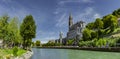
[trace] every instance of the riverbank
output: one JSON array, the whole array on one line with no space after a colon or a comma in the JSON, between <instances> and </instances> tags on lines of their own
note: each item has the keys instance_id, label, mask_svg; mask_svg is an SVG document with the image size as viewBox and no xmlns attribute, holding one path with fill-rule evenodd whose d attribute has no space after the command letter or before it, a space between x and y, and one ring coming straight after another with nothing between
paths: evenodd
<instances>
[{"instance_id":1,"label":"riverbank","mask_svg":"<svg viewBox=\"0 0 120 59\"><path fill-rule=\"evenodd\" d=\"M0 49L0 59L30 59L33 54L33 52L31 51L27 51L23 49L18 49L17 55L19 56L15 57L13 54L13 49Z\"/></svg>"},{"instance_id":2,"label":"riverbank","mask_svg":"<svg viewBox=\"0 0 120 59\"><path fill-rule=\"evenodd\" d=\"M0 57L1 59L13 57L14 56L13 51L15 49L11 48L12 49L5 48L7 49L0 49ZM17 55L17 56L21 56L23 54L27 52L26 50L18 48Z\"/></svg>"},{"instance_id":3,"label":"riverbank","mask_svg":"<svg viewBox=\"0 0 120 59\"><path fill-rule=\"evenodd\" d=\"M107 47L103 48L93 47L84 47L72 46L49 46L47 47L35 47L37 48L41 48L54 49L70 49L83 50L96 51L111 52L120 52L120 47L109 47L105 48Z\"/></svg>"},{"instance_id":4,"label":"riverbank","mask_svg":"<svg viewBox=\"0 0 120 59\"><path fill-rule=\"evenodd\" d=\"M32 51L28 51L21 56L14 58L15 59L30 59L32 57L33 53Z\"/></svg>"}]
</instances>

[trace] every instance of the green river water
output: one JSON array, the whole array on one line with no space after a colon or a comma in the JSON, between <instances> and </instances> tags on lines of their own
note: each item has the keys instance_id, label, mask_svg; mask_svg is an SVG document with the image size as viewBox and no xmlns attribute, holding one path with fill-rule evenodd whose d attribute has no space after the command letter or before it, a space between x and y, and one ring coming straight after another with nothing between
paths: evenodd
<instances>
[{"instance_id":1,"label":"green river water","mask_svg":"<svg viewBox=\"0 0 120 59\"><path fill-rule=\"evenodd\" d=\"M68 49L46 49L36 48L31 49L33 50L34 54L31 59L120 59L120 53L110 52L106 52L92 51L76 50Z\"/></svg>"}]
</instances>

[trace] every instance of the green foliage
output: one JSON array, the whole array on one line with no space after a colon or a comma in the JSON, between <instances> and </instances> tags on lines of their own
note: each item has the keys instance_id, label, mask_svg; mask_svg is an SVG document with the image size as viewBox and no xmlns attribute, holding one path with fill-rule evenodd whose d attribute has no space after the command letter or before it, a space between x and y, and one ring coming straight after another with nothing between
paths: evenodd
<instances>
[{"instance_id":1,"label":"green foliage","mask_svg":"<svg viewBox=\"0 0 120 59\"><path fill-rule=\"evenodd\" d=\"M95 28L98 30L102 28L103 28L103 20L102 22L100 18L97 18L94 24Z\"/></svg>"},{"instance_id":2,"label":"green foliage","mask_svg":"<svg viewBox=\"0 0 120 59\"><path fill-rule=\"evenodd\" d=\"M111 14L117 17L118 19L120 16L120 8L116 10Z\"/></svg>"},{"instance_id":3,"label":"green foliage","mask_svg":"<svg viewBox=\"0 0 120 59\"><path fill-rule=\"evenodd\" d=\"M104 39L99 39L98 42L97 40L95 45L98 47L105 47L107 43L108 42Z\"/></svg>"},{"instance_id":4,"label":"green foliage","mask_svg":"<svg viewBox=\"0 0 120 59\"><path fill-rule=\"evenodd\" d=\"M0 56L4 56L9 58L10 55L10 58L13 54L14 57L13 50L14 48L10 49L0 49ZM17 56L20 56L27 52L26 50L19 48L18 49ZM3 57L0 58L5 59Z\"/></svg>"},{"instance_id":5,"label":"green foliage","mask_svg":"<svg viewBox=\"0 0 120 59\"><path fill-rule=\"evenodd\" d=\"M35 44L37 45L35 46L40 46L40 41L38 39Z\"/></svg>"},{"instance_id":6,"label":"green foliage","mask_svg":"<svg viewBox=\"0 0 120 59\"><path fill-rule=\"evenodd\" d=\"M7 34L5 38L6 38L8 42L12 45L17 45L23 42L22 41L21 39L22 39L20 34L18 24L19 26L18 21L18 19L17 18L13 18L9 23L7 27ZM14 43L13 44L13 42L14 42Z\"/></svg>"},{"instance_id":7,"label":"green foliage","mask_svg":"<svg viewBox=\"0 0 120 59\"><path fill-rule=\"evenodd\" d=\"M120 16L120 9L117 10L116 10L111 14L109 14L100 19L101 18L97 18L95 21L95 22L88 23L86 26L86 29L83 30L83 39L84 41L89 40L94 40L92 39L97 38L98 39L103 37L108 34L115 32L114 30L118 27L118 22L117 18L119 18Z\"/></svg>"},{"instance_id":8,"label":"green foliage","mask_svg":"<svg viewBox=\"0 0 120 59\"><path fill-rule=\"evenodd\" d=\"M117 17L113 16L115 15L110 14L108 15L103 17L103 20L102 18L104 25L104 29L108 29L112 31L109 32L113 32L115 28L116 28L118 24Z\"/></svg>"},{"instance_id":9,"label":"green foliage","mask_svg":"<svg viewBox=\"0 0 120 59\"><path fill-rule=\"evenodd\" d=\"M18 49L19 48L15 46L13 49L13 55L16 56L17 56Z\"/></svg>"},{"instance_id":10,"label":"green foliage","mask_svg":"<svg viewBox=\"0 0 120 59\"><path fill-rule=\"evenodd\" d=\"M31 45L32 38L35 38L36 31L36 27L35 22L32 16L33 15L30 15L26 16L23 20L23 22L20 27L20 33L23 39L23 48L25 48Z\"/></svg>"},{"instance_id":11,"label":"green foliage","mask_svg":"<svg viewBox=\"0 0 120 59\"><path fill-rule=\"evenodd\" d=\"M72 45L74 41L74 39L71 39L67 40L67 45Z\"/></svg>"},{"instance_id":12,"label":"green foliage","mask_svg":"<svg viewBox=\"0 0 120 59\"><path fill-rule=\"evenodd\" d=\"M98 35L96 31L92 31L91 34L91 39L97 38Z\"/></svg>"},{"instance_id":13,"label":"green foliage","mask_svg":"<svg viewBox=\"0 0 120 59\"><path fill-rule=\"evenodd\" d=\"M33 15L29 15L25 17L22 24L21 25L20 30L22 37L27 38L31 38L29 39L34 38L35 38L36 28L35 22L32 16Z\"/></svg>"},{"instance_id":14,"label":"green foliage","mask_svg":"<svg viewBox=\"0 0 120 59\"><path fill-rule=\"evenodd\" d=\"M92 39L91 38L91 30L90 30L86 28L85 30L84 28L83 35L83 39L84 41Z\"/></svg>"},{"instance_id":15,"label":"green foliage","mask_svg":"<svg viewBox=\"0 0 120 59\"><path fill-rule=\"evenodd\" d=\"M79 44L80 47L112 47L116 46L116 42L119 40L117 39L113 38L115 39L111 38L100 38L98 41L95 37L93 40L87 41L80 41Z\"/></svg>"},{"instance_id":16,"label":"green foliage","mask_svg":"<svg viewBox=\"0 0 120 59\"><path fill-rule=\"evenodd\" d=\"M42 44L42 46L62 46L62 44L58 43L50 42L52 43L49 42L45 44Z\"/></svg>"},{"instance_id":17,"label":"green foliage","mask_svg":"<svg viewBox=\"0 0 120 59\"><path fill-rule=\"evenodd\" d=\"M86 28L90 29L94 29L94 22L90 22L92 23L88 23L86 26Z\"/></svg>"},{"instance_id":18,"label":"green foliage","mask_svg":"<svg viewBox=\"0 0 120 59\"><path fill-rule=\"evenodd\" d=\"M5 29L7 29L8 21L9 18L7 15L3 16L0 18L0 39L3 39L5 43L6 39L5 38L7 34L7 30Z\"/></svg>"},{"instance_id":19,"label":"green foliage","mask_svg":"<svg viewBox=\"0 0 120 59\"><path fill-rule=\"evenodd\" d=\"M102 22L100 18L97 18L94 24L95 28L97 32L97 36L96 36L99 40L99 38L101 31L100 31L103 27L103 20Z\"/></svg>"},{"instance_id":20,"label":"green foliage","mask_svg":"<svg viewBox=\"0 0 120 59\"><path fill-rule=\"evenodd\" d=\"M94 40L90 40L92 41L83 41L79 42L79 46L82 47L93 47L94 45Z\"/></svg>"},{"instance_id":21,"label":"green foliage","mask_svg":"<svg viewBox=\"0 0 120 59\"><path fill-rule=\"evenodd\" d=\"M108 42L110 47L112 47L116 46L117 39L110 39L106 41Z\"/></svg>"},{"instance_id":22,"label":"green foliage","mask_svg":"<svg viewBox=\"0 0 120 59\"><path fill-rule=\"evenodd\" d=\"M10 20L8 16L4 16L0 18L0 38L4 40L4 45L11 47L15 45L17 45L21 43L22 42L21 37L19 31L19 25L18 27L19 23L19 22L17 18L15 16L12 20L11 18ZM9 20L9 23L8 21Z\"/></svg>"}]
</instances>

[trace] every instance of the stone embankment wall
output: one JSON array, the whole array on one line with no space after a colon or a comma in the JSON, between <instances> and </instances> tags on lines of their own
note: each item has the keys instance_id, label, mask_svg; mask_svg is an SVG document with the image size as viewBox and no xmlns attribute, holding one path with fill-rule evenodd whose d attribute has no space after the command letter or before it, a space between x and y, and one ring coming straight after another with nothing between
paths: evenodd
<instances>
[{"instance_id":1,"label":"stone embankment wall","mask_svg":"<svg viewBox=\"0 0 120 59\"><path fill-rule=\"evenodd\" d=\"M50 46L48 47L36 47L39 48L45 48L49 49L47 48L52 49L71 49L84 50L96 51L100 51L111 52L120 52L120 47L109 47L105 48L107 47L103 48L93 47L82 47L74 46L76 47L72 46L60 46L62 47L58 46L56 46L52 47L54 46Z\"/></svg>"}]
</instances>

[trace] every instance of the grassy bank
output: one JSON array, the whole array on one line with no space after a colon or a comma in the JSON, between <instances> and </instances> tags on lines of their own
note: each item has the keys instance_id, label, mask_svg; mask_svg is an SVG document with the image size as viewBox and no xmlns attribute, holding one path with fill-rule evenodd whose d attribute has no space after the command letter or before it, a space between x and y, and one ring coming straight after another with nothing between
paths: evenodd
<instances>
[{"instance_id":1,"label":"grassy bank","mask_svg":"<svg viewBox=\"0 0 120 59\"><path fill-rule=\"evenodd\" d=\"M13 48L11 49L0 49L0 59L4 57L13 56ZM20 56L25 53L26 53L26 50L25 50L18 48L18 50L17 55Z\"/></svg>"}]
</instances>

